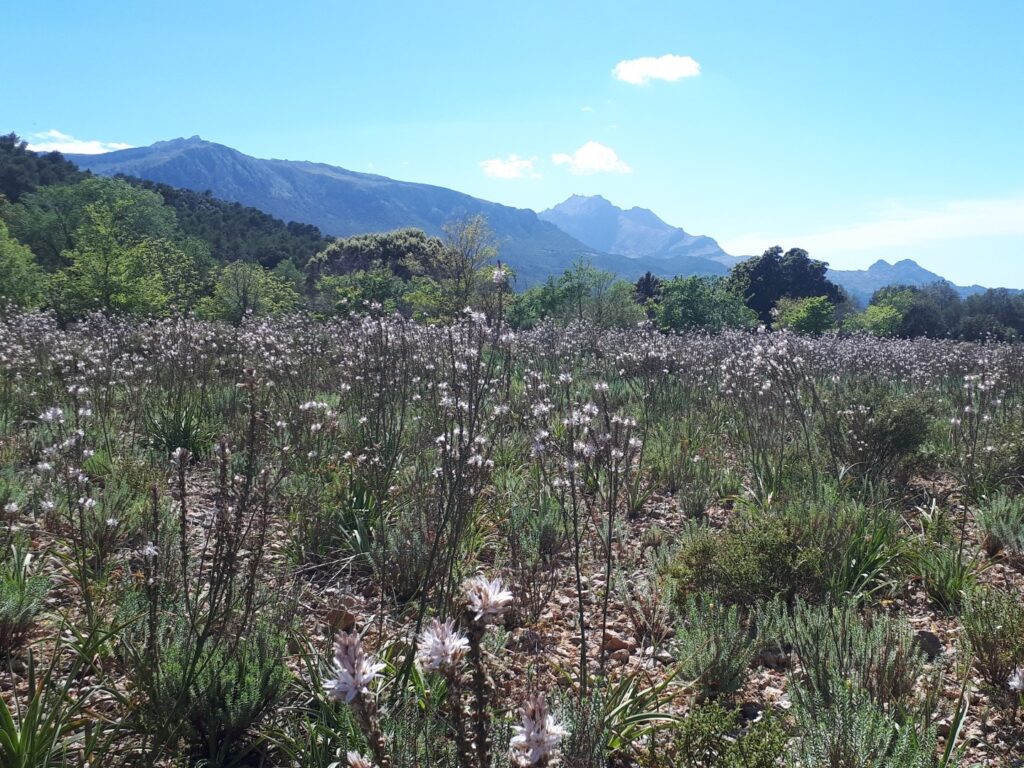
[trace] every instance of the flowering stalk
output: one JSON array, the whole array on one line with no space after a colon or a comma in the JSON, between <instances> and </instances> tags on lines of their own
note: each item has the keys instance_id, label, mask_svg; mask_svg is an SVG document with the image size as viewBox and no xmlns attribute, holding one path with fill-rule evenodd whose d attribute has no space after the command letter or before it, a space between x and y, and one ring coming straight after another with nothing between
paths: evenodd
<instances>
[{"instance_id":1,"label":"flowering stalk","mask_svg":"<svg viewBox=\"0 0 1024 768\"><path fill-rule=\"evenodd\" d=\"M500 579L488 580L483 577L477 577L466 584L466 607L465 616L468 632L469 655L473 670L472 676L473 696L473 719L474 741L480 766L489 766L492 746L489 712L494 686L484 663L482 641L488 624L501 617L512 603L513 596L503 588Z\"/></svg>"},{"instance_id":2,"label":"flowering stalk","mask_svg":"<svg viewBox=\"0 0 1024 768\"><path fill-rule=\"evenodd\" d=\"M462 677L459 671L459 664L469 647L468 639L456 631L452 618L444 622L434 619L421 634L417 650L417 660L424 671L439 671L444 675L447 685L447 707L455 737L459 763L462 768L476 768L474 745L466 730L466 719L468 715L462 702Z\"/></svg>"},{"instance_id":3,"label":"flowering stalk","mask_svg":"<svg viewBox=\"0 0 1024 768\"><path fill-rule=\"evenodd\" d=\"M374 698L369 686L380 674L385 665L374 661L364 653L359 635L354 632L341 632L336 636L334 660L336 675L324 685L329 698L335 701L343 701L351 706L359 722L374 757L381 768L391 768L391 762L386 752L384 737L379 722L379 715Z\"/></svg>"}]
</instances>

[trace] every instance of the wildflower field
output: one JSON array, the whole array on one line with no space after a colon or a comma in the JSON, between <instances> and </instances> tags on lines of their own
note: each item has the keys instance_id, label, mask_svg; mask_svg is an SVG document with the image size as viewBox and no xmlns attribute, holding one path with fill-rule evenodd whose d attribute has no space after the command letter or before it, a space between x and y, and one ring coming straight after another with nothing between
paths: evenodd
<instances>
[{"instance_id":1,"label":"wildflower field","mask_svg":"<svg viewBox=\"0 0 1024 768\"><path fill-rule=\"evenodd\" d=\"M62 328L49 313L10 314L0 319L0 692L0 768L11 766L459 766L839 766L1012 766L1024 761L1024 356L1019 345L740 331L679 335L572 324L511 332L493 317L468 313L450 325L425 326L396 316L220 322L87 318Z\"/></svg>"}]
</instances>

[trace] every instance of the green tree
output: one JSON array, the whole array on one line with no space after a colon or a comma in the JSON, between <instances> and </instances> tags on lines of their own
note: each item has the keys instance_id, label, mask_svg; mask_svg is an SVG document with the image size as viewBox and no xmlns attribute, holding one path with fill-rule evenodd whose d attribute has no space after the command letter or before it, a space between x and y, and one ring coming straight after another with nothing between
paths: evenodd
<instances>
[{"instance_id":1,"label":"green tree","mask_svg":"<svg viewBox=\"0 0 1024 768\"><path fill-rule=\"evenodd\" d=\"M772 323L772 311L780 299L824 296L834 305L841 301L842 295L839 288L827 278L827 263L811 259L805 250L796 247L783 253L781 246L768 249L762 256L749 259L734 265L727 279L727 285L745 300L746 305L756 312L761 322L768 326Z\"/></svg>"},{"instance_id":2,"label":"green tree","mask_svg":"<svg viewBox=\"0 0 1024 768\"><path fill-rule=\"evenodd\" d=\"M775 310L775 325L802 334L819 335L836 327L836 308L826 295L799 299L791 298L783 298L777 304Z\"/></svg>"},{"instance_id":3,"label":"green tree","mask_svg":"<svg viewBox=\"0 0 1024 768\"><path fill-rule=\"evenodd\" d=\"M177 231L174 212L163 204L162 198L156 193L135 187L123 180L95 177L89 177L75 184L46 186L22 197L21 202L10 207L4 214L13 235L33 250L44 269L55 270L68 264L67 253L77 249L79 231L92 221L91 206L96 210L106 210L120 245L129 246L148 238L176 239Z\"/></svg>"},{"instance_id":4,"label":"green tree","mask_svg":"<svg viewBox=\"0 0 1024 768\"><path fill-rule=\"evenodd\" d=\"M154 314L162 313L170 307L181 284L190 280L191 266L187 255L170 240L163 238L137 238L136 232L125 224L124 207L133 205L131 198L122 198L110 204L96 203L86 206L86 221L75 233L76 247L62 254L69 264L54 277L54 304L64 316L76 317L88 312ZM170 283L178 284L178 288L171 287Z\"/></svg>"},{"instance_id":5,"label":"green tree","mask_svg":"<svg viewBox=\"0 0 1024 768\"><path fill-rule=\"evenodd\" d=\"M297 310L301 304L301 297L288 281L279 277L259 265L235 261L218 270L212 295L199 302L198 312L206 318L226 320L233 323L239 323L247 316L276 316Z\"/></svg>"},{"instance_id":6,"label":"green tree","mask_svg":"<svg viewBox=\"0 0 1024 768\"><path fill-rule=\"evenodd\" d=\"M851 315L844 320L844 330L852 332L863 331L876 336L885 337L893 336L898 332L902 319L902 312L896 307L878 304L871 304L863 312Z\"/></svg>"},{"instance_id":7,"label":"green tree","mask_svg":"<svg viewBox=\"0 0 1024 768\"><path fill-rule=\"evenodd\" d=\"M325 308L331 313L346 316L359 313L386 314L407 310L406 295L412 288L410 283L403 280L388 268L378 262L372 268L358 271L349 274L328 276L321 279L318 284L318 290Z\"/></svg>"},{"instance_id":8,"label":"green tree","mask_svg":"<svg viewBox=\"0 0 1024 768\"><path fill-rule=\"evenodd\" d=\"M364 234L334 240L310 261L307 268L312 284L316 284L322 277L346 274L373 269L375 265L381 265L389 269L405 281L419 275L439 277L438 271L445 245L441 239L429 236L420 229L401 229L389 232Z\"/></svg>"},{"instance_id":9,"label":"green tree","mask_svg":"<svg viewBox=\"0 0 1024 768\"><path fill-rule=\"evenodd\" d=\"M758 319L756 313L745 305L738 295L729 290L721 279L708 277L692 276L688 277L677 277L662 283L660 299L654 306L654 320L662 330L680 332L701 329L717 331L727 328L741 328L756 325Z\"/></svg>"},{"instance_id":10,"label":"green tree","mask_svg":"<svg viewBox=\"0 0 1024 768\"><path fill-rule=\"evenodd\" d=\"M18 202L23 194L32 192L41 186L74 182L84 176L74 164L68 161L59 153L37 153L28 149L27 143L21 140L15 133L0 136L0 196L12 203Z\"/></svg>"},{"instance_id":11,"label":"green tree","mask_svg":"<svg viewBox=\"0 0 1024 768\"><path fill-rule=\"evenodd\" d=\"M45 276L35 259L30 249L10 236L6 224L0 219L0 309L8 303L20 308L35 308L41 305L44 290Z\"/></svg>"}]
</instances>

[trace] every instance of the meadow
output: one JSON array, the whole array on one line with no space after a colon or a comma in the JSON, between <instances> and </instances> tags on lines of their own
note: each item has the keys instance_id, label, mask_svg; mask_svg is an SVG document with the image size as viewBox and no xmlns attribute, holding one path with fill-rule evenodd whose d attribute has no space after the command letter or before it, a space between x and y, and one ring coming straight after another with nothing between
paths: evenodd
<instances>
[{"instance_id":1,"label":"meadow","mask_svg":"<svg viewBox=\"0 0 1024 768\"><path fill-rule=\"evenodd\" d=\"M0 506L3 516L0 574L0 766L493 766L902 766L1015 765L1024 758L1024 495L1024 357L1016 344L745 331L670 335L647 328L608 331L582 322L512 331L496 316L468 312L449 325L426 325L382 313L315 321L304 317L218 321L86 318L62 327L50 313L9 313L0 320Z\"/></svg>"}]
</instances>

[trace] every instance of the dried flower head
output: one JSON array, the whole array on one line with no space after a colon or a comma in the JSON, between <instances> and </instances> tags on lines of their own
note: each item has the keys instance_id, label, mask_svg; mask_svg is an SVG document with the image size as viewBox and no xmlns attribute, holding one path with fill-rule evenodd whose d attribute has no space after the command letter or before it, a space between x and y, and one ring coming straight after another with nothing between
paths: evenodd
<instances>
[{"instance_id":1,"label":"dried flower head","mask_svg":"<svg viewBox=\"0 0 1024 768\"><path fill-rule=\"evenodd\" d=\"M565 733L564 729L557 724L550 712L545 698L542 693L531 695L520 709L522 724L513 727L516 732L510 742L510 757L514 765L525 767L545 764L554 756Z\"/></svg>"}]
</instances>

